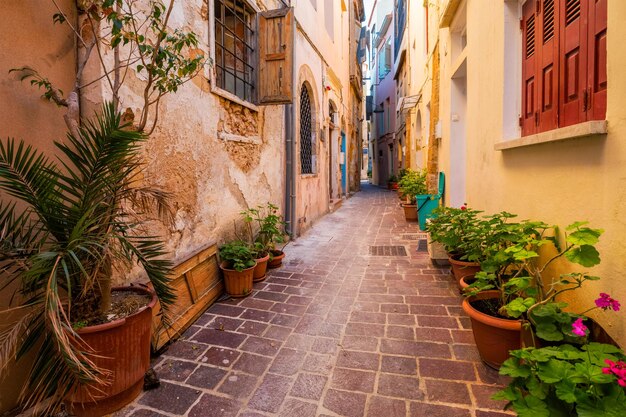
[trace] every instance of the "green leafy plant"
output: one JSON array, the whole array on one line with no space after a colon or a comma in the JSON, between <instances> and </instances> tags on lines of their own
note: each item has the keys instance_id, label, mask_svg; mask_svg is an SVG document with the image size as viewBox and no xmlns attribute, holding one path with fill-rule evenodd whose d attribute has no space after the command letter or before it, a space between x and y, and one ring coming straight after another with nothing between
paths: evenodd
<instances>
[{"instance_id":1,"label":"green leafy plant","mask_svg":"<svg viewBox=\"0 0 626 417\"><path fill-rule=\"evenodd\" d=\"M416 195L422 195L427 193L426 182L426 174L425 170L421 170L415 171L408 169L403 173L403 175L398 182L400 193L409 198L410 204L415 204L416 200Z\"/></svg>"},{"instance_id":2,"label":"green leafy plant","mask_svg":"<svg viewBox=\"0 0 626 417\"><path fill-rule=\"evenodd\" d=\"M392 174L388 177L387 183L388 182L390 184L399 182L398 181L398 177L396 175Z\"/></svg>"},{"instance_id":3,"label":"green leafy plant","mask_svg":"<svg viewBox=\"0 0 626 417\"><path fill-rule=\"evenodd\" d=\"M495 394L494 399L508 401L506 408L512 408L521 416L543 417L564 416L595 417L616 417L626 415L626 356L621 349L611 344L593 342L589 340L589 329L584 325L585 315L573 315L578 317L575 321L570 323L568 332L572 339L572 343L538 348L532 347L511 351L511 358L504 362L499 372L512 378L507 388ZM595 300L596 308L618 311L621 304L607 294L601 293L599 298Z\"/></svg>"},{"instance_id":4,"label":"green leafy plant","mask_svg":"<svg viewBox=\"0 0 626 417\"><path fill-rule=\"evenodd\" d=\"M95 121L87 121L79 130L79 136L69 135L65 143L54 142L61 155L56 163L24 143L9 139L0 144L0 238L0 259L3 265L2 288L12 283L19 287L19 304L13 309L24 311L23 317L0 334L0 371L12 357L19 360L34 347L38 349L37 359L30 366L27 382L22 391L21 400L25 407L45 403L47 412L52 413L66 396L80 384L103 383L108 376L90 360L92 353L75 331L76 327L104 320L111 301L112 265L129 268L134 264L140 265L153 285L165 312L176 299L168 282L171 263L162 257L166 254L162 240L144 232L142 226L145 218L152 213L169 214L166 192L143 186L140 180L143 164L140 149L146 138L144 134L131 130L121 120L112 103L108 103Z\"/></svg>"},{"instance_id":5,"label":"green leafy plant","mask_svg":"<svg viewBox=\"0 0 626 417\"><path fill-rule=\"evenodd\" d=\"M246 269L253 267L255 264L255 256L247 242L239 240L236 240L223 245L219 249L219 255L221 260L226 262L229 269L231 268L240 272Z\"/></svg>"},{"instance_id":6,"label":"green leafy plant","mask_svg":"<svg viewBox=\"0 0 626 417\"><path fill-rule=\"evenodd\" d=\"M568 305L557 300L561 294L581 288L585 282L600 279L586 272L575 272L554 276L550 275L548 267L557 260L564 258L572 263L585 267L591 267L600 263L600 256L595 246L604 230L588 228L585 222L575 222L565 229L563 246L558 239L558 227L548 227L545 223L529 222L528 227L520 229L520 233L514 236L516 240L509 240L510 245L493 256L499 259L508 259L515 264L516 270L506 282L496 274L477 274L477 281L471 286L472 290L471 294L487 289L494 288L501 290L501 301L499 311L501 315L513 318L522 318L526 323L526 327L541 339L552 342L571 341L570 325L577 316L563 310ZM541 263L539 255L539 248L551 245L552 255ZM549 228L554 232L554 236L546 237L545 233Z\"/></svg>"},{"instance_id":7,"label":"green leafy plant","mask_svg":"<svg viewBox=\"0 0 626 417\"><path fill-rule=\"evenodd\" d=\"M278 206L268 202L265 206L259 206L241 212L248 227L250 239L255 252L270 252L276 249L276 245L285 242L285 237L284 228L285 224L278 212Z\"/></svg>"},{"instance_id":8,"label":"green leafy plant","mask_svg":"<svg viewBox=\"0 0 626 417\"><path fill-rule=\"evenodd\" d=\"M430 219L427 228L431 240L442 244L447 252L461 259L467 259L468 255L474 257L473 254L466 253L467 250L472 250L474 245L481 242L470 242L470 236L476 237L477 233L475 231L479 221L478 215L482 212L471 209L464 205L460 208L444 207L439 207L433 210L433 218Z\"/></svg>"}]
</instances>

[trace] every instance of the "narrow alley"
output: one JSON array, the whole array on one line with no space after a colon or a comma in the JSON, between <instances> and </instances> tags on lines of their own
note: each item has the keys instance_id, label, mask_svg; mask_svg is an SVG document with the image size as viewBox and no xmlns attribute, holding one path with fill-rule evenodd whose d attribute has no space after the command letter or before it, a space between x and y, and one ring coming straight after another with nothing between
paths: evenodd
<instances>
[{"instance_id":1,"label":"narrow alley","mask_svg":"<svg viewBox=\"0 0 626 417\"><path fill-rule=\"evenodd\" d=\"M286 265L272 272L266 281L256 285L252 297L215 303L184 335L156 360L154 365L161 380L160 388L145 392L130 406L115 416L261 417L356 416L502 417L501 404L488 399L502 382L496 372L485 367L478 358L468 320L461 311L458 290L446 268L434 268L426 252L417 251L420 234L416 223L405 222L396 193L364 184L363 189L338 210L319 221L303 236L288 246Z\"/></svg>"}]
</instances>

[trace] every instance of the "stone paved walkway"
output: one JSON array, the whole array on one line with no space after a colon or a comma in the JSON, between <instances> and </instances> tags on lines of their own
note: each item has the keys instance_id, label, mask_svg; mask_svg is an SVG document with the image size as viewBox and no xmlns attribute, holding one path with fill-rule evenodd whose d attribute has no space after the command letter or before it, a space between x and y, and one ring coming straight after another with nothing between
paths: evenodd
<instances>
[{"instance_id":1,"label":"stone paved walkway","mask_svg":"<svg viewBox=\"0 0 626 417\"><path fill-rule=\"evenodd\" d=\"M130 407L115 415L139 417L181 416L198 417L255 417L270 416L293 417L339 416L404 417L505 417L500 404L489 399L503 381L479 361L468 320L461 311L458 291L447 269L433 267L426 252L417 252L418 227L405 221L395 193L364 185L364 190L345 202L339 210L325 217L303 236L288 246L285 266L273 271L265 282L256 285L253 295L241 300L231 300L215 304L175 343L154 364L162 382L160 388L144 393ZM370 256L370 246L404 246L408 256Z\"/></svg>"}]
</instances>

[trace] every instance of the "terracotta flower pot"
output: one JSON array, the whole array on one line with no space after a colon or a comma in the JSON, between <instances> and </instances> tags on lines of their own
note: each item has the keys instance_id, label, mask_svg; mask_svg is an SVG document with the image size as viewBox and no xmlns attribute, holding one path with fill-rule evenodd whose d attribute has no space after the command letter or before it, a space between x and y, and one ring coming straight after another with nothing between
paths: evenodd
<instances>
[{"instance_id":1,"label":"terracotta flower pot","mask_svg":"<svg viewBox=\"0 0 626 417\"><path fill-rule=\"evenodd\" d=\"M418 219L417 206L414 204L402 204L404 211L406 221L417 221Z\"/></svg>"},{"instance_id":2,"label":"terracotta flower pot","mask_svg":"<svg viewBox=\"0 0 626 417\"><path fill-rule=\"evenodd\" d=\"M469 276L464 276L458 281L459 289L462 294L466 291L464 290L477 280L475 279L474 275L467 275Z\"/></svg>"},{"instance_id":3,"label":"terracotta flower pot","mask_svg":"<svg viewBox=\"0 0 626 417\"><path fill-rule=\"evenodd\" d=\"M83 340L94 352L94 356L89 357L97 367L111 371L111 376L106 385L89 385L81 387L68 398L68 406L72 414L81 417L99 417L113 412L132 402L141 392L143 387L144 375L150 366L150 346L152 326L152 310L157 301L156 295L147 289L139 287L117 287L114 291L128 291L147 295L151 297L149 304L130 316L104 324L86 327L76 331Z\"/></svg>"},{"instance_id":4,"label":"terracotta flower pot","mask_svg":"<svg viewBox=\"0 0 626 417\"><path fill-rule=\"evenodd\" d=\"M253 275L253 282L260 282L266 279L266 273L270 257L269 252L265 257L256 259L257 264L254 268Z\"/></svg>"},{"instance_id":5,"label":"terracotta flower pot","mask_svg":"<svg viewBox=\"0 0 626 417\"><path fill-rule=\"evenodd\" d=\"M474 337L481 359L489 366L497 370L505 360L509 358L509 350L521 349L521 338L522 322L519 320L510 320L498 318L481 312L474 308L471 303L476 300L490 299L499 297L499 292L494 290L489 290L464 299L462 305L463 310L468 314L471 320Z\"/></svg>"},{"instance_id":6,"label":"terracotta flower pot","mask_svg":"<svg viewBox=\"0 0 626 417\"><path fill-rule=\"evenodd\" d=\"M283 259L285 256L284 252L279 250L272 250L272 257L268 264L268 268L272 269L279 268L282 264Z\"/></svg>"},{"instance_id":7,"label":"terracotta flower pot","mask_svg":"<svg viewBox=\"0 0 626 417\"><path fill-rule=\"evenodd\" d=\"M237 270L228 268L229 265L225 262L221 262L220 267L224 275L224 281L226 293L230 296L236 298L245 297L252 294L254 269L255 269L256 265L238 272Z\"/></svg>"},{"instance_id":8,"label":"terracotta flower pot","mask_svg":"<svg viewBox=\"0 0 626 417\"><path fill-rule=\"evenodd\" d=\"M472 277L481 270L479 263L475 262L471 262L456 260L453 256L449 256L449 261L451 265L454 276L457 280L459 280L464 277Z\"/></svg>"}]
</instances>

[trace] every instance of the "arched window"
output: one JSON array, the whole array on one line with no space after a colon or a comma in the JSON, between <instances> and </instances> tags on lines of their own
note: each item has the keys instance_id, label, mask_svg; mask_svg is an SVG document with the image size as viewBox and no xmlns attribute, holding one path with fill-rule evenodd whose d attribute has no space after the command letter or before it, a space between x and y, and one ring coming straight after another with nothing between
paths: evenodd
<instances>
[{"instance_id":1,"label":"arched window","mask_svg":"<svg viewBox=\"0 0 626 417\"><path fill-rule=\"evenodd\" d=\"M312 138L312 131L311 104L308 91L305 85L302 85L300 99L300 147L301 169L301 174L313 174L313 161Z\"/></svg>"}]
</instances>

